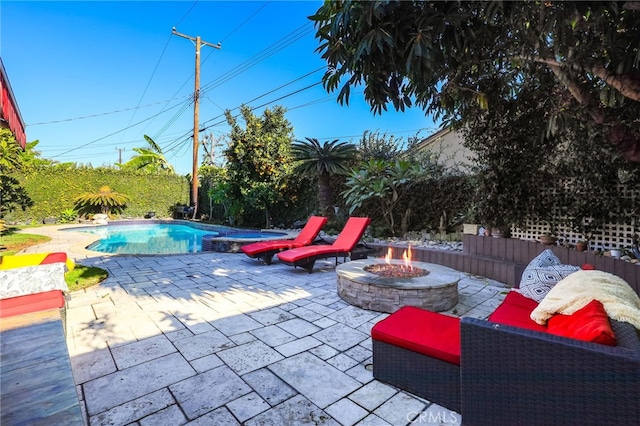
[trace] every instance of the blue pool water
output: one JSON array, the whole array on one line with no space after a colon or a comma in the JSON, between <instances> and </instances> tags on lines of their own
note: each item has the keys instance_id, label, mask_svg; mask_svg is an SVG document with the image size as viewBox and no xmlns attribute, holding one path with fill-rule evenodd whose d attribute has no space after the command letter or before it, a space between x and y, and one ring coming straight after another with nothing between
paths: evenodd
<instances>
[{"instance_id":1,"label":"blue pool water","mask_svg":"<svg viewBox=\"0 0 640 426\"><path fill-rule=\"evenodd\" d=\"M252 240L268 238L277 238L287 234L272 232L263 232L251 230L244 230L225 227L207 226L204 230L202 225L198 228L182 224L152 223L132 223L128 224L114 224L68 229L71 230L96 234L100 239L87 247L88 250L108 253L127 254L173 254L202 252L202 236L211 235L233 239L245 239Z\"/></svg>"}]
</instances>

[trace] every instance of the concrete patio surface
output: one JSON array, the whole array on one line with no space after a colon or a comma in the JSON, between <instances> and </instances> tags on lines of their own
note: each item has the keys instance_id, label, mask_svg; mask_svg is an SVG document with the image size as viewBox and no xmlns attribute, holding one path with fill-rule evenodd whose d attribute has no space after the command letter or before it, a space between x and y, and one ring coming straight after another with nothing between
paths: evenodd
<instances>
[{"instance_id":1,"label":"concrete patio surface","mask_svg":"<svg viewBox=\"0 0 640 426\"><path fill-rule=\"evenodd\" d=\"M75 232L58 232L59 226L28 229L30 233L48 234L54 239L49 243L29 248L28 252L65 251L80 264L107 269L110 277L98 286L71 294L67 311L67 342L76 385L86 416L86 423L92 425L294 425L303 424L348 425L463 424L459 414L373 379L370 329L387 315L350 306L337 295L334 260L318 261L312 274L276 262L269 266L240 254L215 253L157 256L109 256L83 250L88 235ZM503 299L508 288L502 283L466 274L459 284L459 303L446 313L457 316L487 317Z\"/></svg>"}]
</instances>

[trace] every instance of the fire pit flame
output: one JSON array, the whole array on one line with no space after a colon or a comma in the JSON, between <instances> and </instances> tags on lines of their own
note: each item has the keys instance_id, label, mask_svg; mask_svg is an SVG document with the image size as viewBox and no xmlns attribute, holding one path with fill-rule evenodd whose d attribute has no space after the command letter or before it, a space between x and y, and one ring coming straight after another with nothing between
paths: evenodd
<instances>
[{"instance_id":1,"label":"fire pit flame","mask_svg":"<svg viewBox=\"0 0 640 426\"><path fill-rule=\"evenodd\" d=\"M390 265L391 263L391 259L393 258L392 254L392 250L391 247L389 247L387 253L384 257L386 263Z\"/></svg>"},{"instance_id":2,"label":"fire pit flame","mask_svg":"<svg viewBox=\"0 0 640 426\"><path fill-rule=\"evenodd\" d=\"M428 275L430 271L420 268L414 268L411 262L412 260L412 252L410 244L407 249L403 251L402 258L404 265L400 264L392 264L393 255L391 247L389 247L387 253L384 257L386 264L377 264L366 266L364 269L368 272L385 277L408 278Z\"/></svg>"},{"instance_id":3,"label":"fire pit flame","mask_svg":"<svg viewBox=\"0 0 640 426\"><path fill-rule=\"evenodd\" d=\"M412 256L411 246L409 245L407 250L404 251L402 257L404 261L405 265L405 267L412 271L413 269L411 262Z\"/></svg>"}]
</instances>

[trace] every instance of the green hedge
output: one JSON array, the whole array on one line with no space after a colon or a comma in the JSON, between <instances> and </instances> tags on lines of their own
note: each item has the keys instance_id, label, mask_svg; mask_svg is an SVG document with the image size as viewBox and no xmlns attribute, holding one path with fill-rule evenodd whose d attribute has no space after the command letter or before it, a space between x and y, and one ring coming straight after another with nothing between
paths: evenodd
<instances>
[{"instance_id":1,"label":"green hedge","mask_svg":"<svg viewBox=\"0 0 640 426\"><path fill-rule=\"evenodd\" d=\"M151 175L106 168L93 168L57 166L24 174L13 175L25 189L35 204L24 211L18 209L5 215L6 222L29 223L41 223L45 217L60 217L62 212L75 206L74 199L85 192L98 192L100 187L107 185L114 191L127 195L130 200L120 217L143 217L147 212L155 211L157 216L170 216L175 205L187 205L189 201L189 182L184 176L163 174Z\"/></svg>"}]
</instances>

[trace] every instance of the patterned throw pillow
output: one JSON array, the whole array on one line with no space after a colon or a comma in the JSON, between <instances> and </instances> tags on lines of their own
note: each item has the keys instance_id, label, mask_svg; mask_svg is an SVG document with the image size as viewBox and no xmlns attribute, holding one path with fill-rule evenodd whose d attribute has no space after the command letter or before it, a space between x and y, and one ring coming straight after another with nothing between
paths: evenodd
<instances>
[{"instance_id":1,"label":"patterned throw pillow","mask_svg":"<svg viewBox=\"0 0 640 426\"><path fill-rule=\"evenodd\" d=\"M520 293L527 297L540 302L557 282L574 272L581 270L577 266L561 264L559 258L548 248L532 260L523 272L519 288Z\"/></svg>"}]
</instances>

